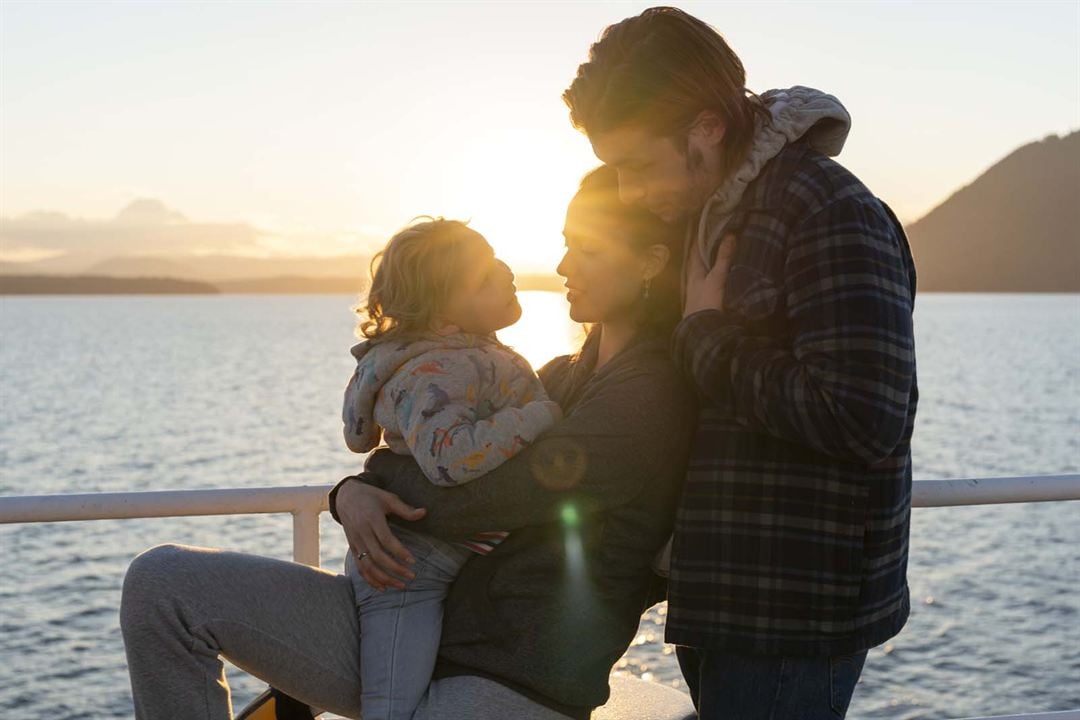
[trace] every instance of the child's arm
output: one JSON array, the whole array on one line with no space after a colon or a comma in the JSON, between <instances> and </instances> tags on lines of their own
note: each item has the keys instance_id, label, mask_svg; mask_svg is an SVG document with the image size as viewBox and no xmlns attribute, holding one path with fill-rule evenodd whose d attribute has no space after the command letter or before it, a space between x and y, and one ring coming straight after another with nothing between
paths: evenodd
<instances>
[{"instance_id":1,"label":"child's arm","mask_svg":"<svg viewBox=\"0 0 1080 720\"><path fill-rule=\"evenodd\" d=\"M560 407L554 402L546 399L529 402L519 407L507 407L482 420L477 419L480 379L473 364L445 355L439 357L440 372L411 374L410 382L395 389L395 393L412 394L412 402L398 402L395 409L403 437L416 461L432 483L442 486L460 485L483 475L517 454L562 417Z\"/></svg>"},{"instance_id":2,"label":"child's arm","mask_svg":"<svg viewBox=\"0 0 1080 720\"><path fill-rule=\"evenodd\" d=\"M368 452L376 447L381 440L382 430L372 421L368 421L363 418L359 409L364 389L362 381L366 369L358 365L345 389L342 414L343 428L343 433L346 445L352 451L358 453Z\"/></svg>"}]
</instances>

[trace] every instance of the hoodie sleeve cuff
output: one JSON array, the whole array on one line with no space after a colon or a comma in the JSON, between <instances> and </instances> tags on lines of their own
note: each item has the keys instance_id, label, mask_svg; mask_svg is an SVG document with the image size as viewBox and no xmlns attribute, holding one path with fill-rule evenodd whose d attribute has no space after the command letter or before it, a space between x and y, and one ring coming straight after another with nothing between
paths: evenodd
<instances>
[{"instance_id":1,"label":"hoodie sleeve cuff","mask_svg":"<svg viewBox=\"0 0 1080 720\"><path fill-rule=\"evenodd\" d=\"M347 476L341 480L328 492L328 509L333 519L341 525L341 521L337 513L336 502L337 494L344 485L350 481L360 482L377 488L385 490L390 481L392 474L389 468L381 473L371 467L370 460L378 457L385 458L387 454L392 455L389 451L378 451L370 456L364 472L354 475ZM375 465L385 467L385 463L376 459Z\"/></svg>"},{"instance_id":2,"label":"hoodie sleeve cuff","mask_svg":"<svg viewBox=\"0 0 1080 720\"><path fill-rule=\"evenodd\" d=\"M341 525L341 521L338 515L336 507L336 498L339 491L344 484L351 480L358 480L357 476L347 476L341 480L329 491L328 498L328 506L329 512L334 520Z\"/></svg>"}]
</instances>

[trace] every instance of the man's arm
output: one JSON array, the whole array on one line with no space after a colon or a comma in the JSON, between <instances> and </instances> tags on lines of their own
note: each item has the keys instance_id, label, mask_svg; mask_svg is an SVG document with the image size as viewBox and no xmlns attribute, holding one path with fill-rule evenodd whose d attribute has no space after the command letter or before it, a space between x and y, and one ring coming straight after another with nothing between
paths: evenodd
<instances>
[{"instance_id":1,"label":"man's arm","mask_svg":"<svg viewBox=\"0 0 1080 720\"><path fill-rule=\"evenodd\" d=\"M488 474L461 486L448 488L432 486L412 459L377 450L367 461L367 471L361 478L395 494L411 506L427 508L427 514L415 527L447 539L460 539L480 531L507 530L587 514L626 503L659 474L664 464L672 462L673 449L690 429L683 410L688 399L673 374L639 374L611 384L574 408L571 414L526 449Z\"/></svg>"},{"instance_id":2,"label":"man's arm","mask_svg":"<svg viewBox=\"0 0 1080 720\"><path fill-rule=\"evenodd\" d=\"M852 196L832 202L801 223L790 238L785 263L788 317L792 331L790 340L751 336L724 311L706 310L687 316L676 329L673 354L701 394L720 405L732 407L740 423L847 461L876 464L891 455L906 428L908 400L915 369L911 289L897 230L882 207L873 198Z\"/></svg>"}]
</instances>

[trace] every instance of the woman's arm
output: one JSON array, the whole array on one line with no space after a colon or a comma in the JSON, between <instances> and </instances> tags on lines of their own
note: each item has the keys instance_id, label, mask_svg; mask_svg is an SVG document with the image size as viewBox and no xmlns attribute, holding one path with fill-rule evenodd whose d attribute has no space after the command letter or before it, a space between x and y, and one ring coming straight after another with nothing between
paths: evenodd
<instances>
[{"instance_id":1,"label":"woman's arm","mask_svg":"<svg viewBox=\"0 0 1080 720\"><path fill-rule=\"evenodd\" d=\"M589 514L626 503L639 493L644 484L654 478L665 463L684 461L677 449L690 431L686 392L674 373L666 368L660 372L639 371L617 382L611 381L573 408L569 415L531 446L486 475L458 488L433 487L413 460L379 450L369 458L362 479L399 496L404 502L428 510L416 528L449 540L463 539L474 533L497 528L507 530L559 520L570 515Z\"/></svg>"},{"instance_id":2,"label":"woman's arm","mask_svg":"<svg viewBox=\"0 0 1080 720\"><path fill-rule=\"evenodd\" d=\"M362 575L371 586L379 590L389 587L404 589L403 579L410 580L415 576L408 568L416 561L390 530L386 517L392 514L410 521L415 521L423 517L425 510L409 507L394 495L357 481L355 476L349 476L337 484L331 494L331 511L335 518L343 527L353 559Z\"/></svg>"}]
</instances>

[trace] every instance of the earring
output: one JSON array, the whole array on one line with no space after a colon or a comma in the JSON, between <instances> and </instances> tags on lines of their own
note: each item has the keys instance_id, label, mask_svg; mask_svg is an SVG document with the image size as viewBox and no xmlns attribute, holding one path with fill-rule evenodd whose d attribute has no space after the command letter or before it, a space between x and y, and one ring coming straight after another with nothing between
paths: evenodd
<instances>
[{"instance_id":1,"label":"earring","mask_svg":"<svg viewBox=\"0 0 1080 720\"><path fill-rule=\"evenodd\" d=\"M644 280L643 285L643 291L642 296L644 300L648 300L650 296L651 282L651 278L649 278Z\"/></svg>"}]
</instances>

